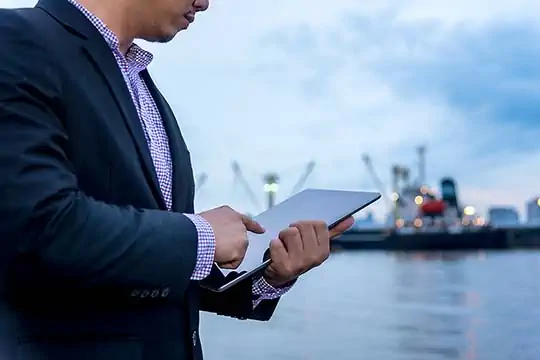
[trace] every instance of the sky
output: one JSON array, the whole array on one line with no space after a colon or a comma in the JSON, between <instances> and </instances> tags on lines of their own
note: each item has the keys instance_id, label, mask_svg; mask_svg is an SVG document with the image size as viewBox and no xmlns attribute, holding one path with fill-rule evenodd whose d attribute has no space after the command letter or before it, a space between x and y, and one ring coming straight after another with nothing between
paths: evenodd
<instances>
[{"instance_id":1,"label":"sky","mask_svg":"<svg viewBox=\"0 0 540 360\"><path fill-rule=\"evenodd\" d=\"M240 211L259 213L265 209L262 174L273 171L280 174L279 202L289 196L309 161L315 161L316 166L304 186L356 190L379 190L363 163L362 154L368 154L387 191L391 185L391 167L395 164L410 167L413 179L418 173L417 146L426 146L426 182L437 190L441 177L450 176L456 180L460 201L484 214L490 206L513 206L524 216L525 202L540 194L540 141L540 3L536 0L451 0L352 0L332 1L306 0L284 1L214 0L206 13L198 15L194 24L168 44L140 44L156 56L149 70L176 113L179 125L190 150L195 174L207 173L208 179L195 198L197 212L227 203ZM234 175L231 165L236 160L258 201L254 204ZM0 7L32 6L36 1L18 0L0 0ZM385 201L380 201L370 208L378 219L386 215Z\"/></svg>"}]
</instances>

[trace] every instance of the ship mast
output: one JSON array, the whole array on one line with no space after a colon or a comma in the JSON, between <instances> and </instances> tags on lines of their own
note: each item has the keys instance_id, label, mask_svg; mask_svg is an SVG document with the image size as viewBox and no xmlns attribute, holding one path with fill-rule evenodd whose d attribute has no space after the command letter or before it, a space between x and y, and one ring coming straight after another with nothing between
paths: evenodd
<instances>
[{"instance_id":1,"label":"ship mast","mask_svg":"<svg viewBox=\"0 0 540 360\"><path fill-rule=\"evenodd\" d=\"M421 187L425 185L426 183L426 163L425 159L426 147L424 146L420 146L417 148L418 158L418 167L419 165L418 174L418 182L419 182L418 186Z\"/></svg>"}]
</instances>

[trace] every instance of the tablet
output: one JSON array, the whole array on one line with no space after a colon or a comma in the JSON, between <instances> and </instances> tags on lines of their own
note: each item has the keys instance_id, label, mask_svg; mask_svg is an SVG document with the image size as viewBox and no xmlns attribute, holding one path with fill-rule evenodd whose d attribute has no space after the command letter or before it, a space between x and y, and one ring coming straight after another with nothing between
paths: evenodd
<instances>
[{"instance_id":1,"label":"tablet","mask_svg":"<svg viewBox=\"0 0 540 360\"><path fill-rule=\"evenodd\" d=\"M335 225L375 202L381 197L380 193L321 189L305 189L253 218L267 230L264 234L258 234L248 233L249 244L244 259L236 270L220 269L225 276L232 271L244 273L230 281L218 286L209 286L210 290L221 292L226 290L246 278L260 273L270 264L269 253L269 242L278 236L279 232L288 227L292 223L305 220L314 220L323 221L328 224L329 229L332 229Z\"/></svg>"}]
</instances>

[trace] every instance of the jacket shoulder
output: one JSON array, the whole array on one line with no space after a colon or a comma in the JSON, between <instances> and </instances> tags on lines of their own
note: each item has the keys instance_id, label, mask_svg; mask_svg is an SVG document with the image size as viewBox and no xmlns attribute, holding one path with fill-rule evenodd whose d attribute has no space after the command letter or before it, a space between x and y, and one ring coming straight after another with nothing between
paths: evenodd
<instances>
[{"instance_id":1,"label":"jacket shoulder","mask_svg":"<svg viewBox=\"0 0 540 360\"><path fill-rule=\"evenodd\" d=\"M48 15L38 8L21 8L19 9L0 9L0 47L2 51L12 55L7 57L0 57L0 63L4 66L11 65L21 69L25 67L25 63L28 62L28 66L39 68L42 64L51 64L51 44L52 38L48 31L51 22L47 21Z\"/></svg>"},{"instance_id":2,"label":"jacket shoulder","mask_svg":"<svg viewBox=\"0 0 540 360\"><path fill-rule=\"evenodd\" d=\"M38 15L39 9L35 8L20 8L16 9L0 9L0 36L8 36L19 35L22 39L26 36L37 35L36 28L31 19L33 16Z\"/></svg>"},{"instance_id":3,"label":"jacket shoulder","mask_svg":"<svg viewBox=\"0 0 540 360\"><path fill-rule=\"evenodd\" d=\"M32 45L45 51L54 37L54 20L42 8L33 8L0 9L0 41L4 47L6 46L10 47L13 46L18 47Z\"/></svg>"},{"instance_id":4,"label":"jacket shoulder","mask_svg":"<svg viewBox=\"0 0 540 360\"><path fill-rule=\"evenodd\" d=\"M62 83L58 64L55 60L56 56L51 54L52 46L51 46L52 37L44 33L31 17L41 10L29 8L27 9L16 9L0 10L0 49L10 56L0 56L0 102L0 109L6 104L4 100L13 98L22 91L26 94L29 92L35 95L50 97L58 97L61 92Z\"/></svg>"}]
</instances>

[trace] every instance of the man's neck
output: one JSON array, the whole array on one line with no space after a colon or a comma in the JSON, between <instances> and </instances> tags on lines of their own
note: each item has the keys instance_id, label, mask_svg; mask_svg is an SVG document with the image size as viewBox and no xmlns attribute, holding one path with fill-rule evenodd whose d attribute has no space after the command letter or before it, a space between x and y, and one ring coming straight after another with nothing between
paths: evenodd
<instances>
[{"instance_id":1,"label":"man's neck","mask_svg":"<svg viewBox=\"0 0 540 360\"><path fill-rule=\"evenodd\" d=\"M135 35L134 27L128 19L132 19L136 17L130 16L130 9L126 1L122 0L75 0L103 22L118 38L121 52L125 54L133 42Z\"/></svg>"}]
</instances>

